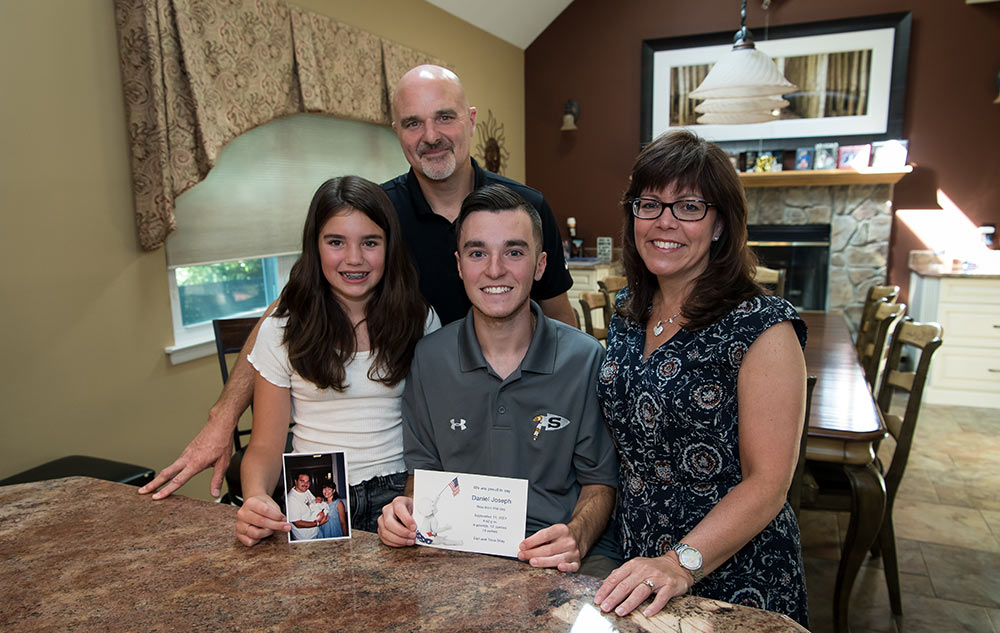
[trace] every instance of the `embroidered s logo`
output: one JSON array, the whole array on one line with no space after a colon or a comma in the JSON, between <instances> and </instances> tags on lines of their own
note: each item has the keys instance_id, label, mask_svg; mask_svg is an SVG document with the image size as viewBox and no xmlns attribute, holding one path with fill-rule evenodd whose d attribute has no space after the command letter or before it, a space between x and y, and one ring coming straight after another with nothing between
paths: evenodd
<instances>
[{"instance_id":1,"label":"embroidered s logo","mask_svg":"<svg viewBox=\"0 0 1000 633\"><path fill-rule=\"evenodd\" d=\"M464 431L467 427L466 428L467 421L464 419L459 419L457 422L454 418L450 418L450 426L451 430L459 430Z\"/></svg>"},{"instance_id":2,"label":"embroidered s logo","mask_svg":"<svg viewBox=\"0 0 1000 633\"><path fill-rule=\"evenodd\" d=\"M536 415L532 420L536 425L533 434L533 441L536 440L539 434L542 430L549 431L554 431L564 428L570 424L570 420L556 414L546 413L547 414Z\"/></svg>"}]
</instances>

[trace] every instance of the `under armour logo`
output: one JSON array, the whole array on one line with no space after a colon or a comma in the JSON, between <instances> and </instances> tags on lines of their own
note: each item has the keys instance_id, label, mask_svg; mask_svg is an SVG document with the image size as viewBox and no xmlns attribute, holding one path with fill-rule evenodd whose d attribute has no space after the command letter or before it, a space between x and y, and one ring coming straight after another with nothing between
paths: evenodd
<instances>
[{"instance_id":1,"label":"under armour logo","mask_svg":"<svg viewBox=\"0 0 1000 633\"><path fill-rule=\"evenodd\" d=\"M460 419L456 422L455 418L450 418L450 425L452 431L457 429L462 431L466 430L466 425L467 421L464 419Z\"/></svg>"}]
</instances>

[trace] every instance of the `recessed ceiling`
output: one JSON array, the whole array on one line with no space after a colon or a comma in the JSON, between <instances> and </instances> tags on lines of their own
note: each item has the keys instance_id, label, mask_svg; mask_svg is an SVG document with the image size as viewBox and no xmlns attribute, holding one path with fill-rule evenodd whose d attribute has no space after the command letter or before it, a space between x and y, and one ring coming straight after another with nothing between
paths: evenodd
<instances>
[{"instance_id":1,"label":"recessed ceiling","mask_svg":"<svg viewBox=\"0 0 1000 633\"><path fill-rule=\"evenodd\" d=\"M489 33L522 49L526 49L543 30L570 4L573 0L426 0L430 3Z\"/></svg>"}]
</instances>

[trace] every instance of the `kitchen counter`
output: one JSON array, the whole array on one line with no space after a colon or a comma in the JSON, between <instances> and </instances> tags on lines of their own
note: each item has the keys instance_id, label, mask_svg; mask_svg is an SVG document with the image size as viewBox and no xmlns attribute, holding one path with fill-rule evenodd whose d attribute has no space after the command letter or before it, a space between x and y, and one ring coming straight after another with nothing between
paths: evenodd
<instances>
[{"instance_id":1,"label":"kitchen counter","mask_svg":"<svg viewBox=\"0 0 1000 633\"><path fill-rule=\"evenodd\" d=\"M203 630L380 632L385 631L621 631L805 631L785 616L690 596L673 599L663 613L653 618L602 616L591 604L599 579L538 569L510 559L418 547L394 549L383 546L374 534L354 530L351 540L290 544L282 537L273 537L250 549L236 542L234 534L236 508L178 496L155 502L128 486L80 477L0 487L0 625L4 630L199 631Z\"/></svg>"}]
</instances>

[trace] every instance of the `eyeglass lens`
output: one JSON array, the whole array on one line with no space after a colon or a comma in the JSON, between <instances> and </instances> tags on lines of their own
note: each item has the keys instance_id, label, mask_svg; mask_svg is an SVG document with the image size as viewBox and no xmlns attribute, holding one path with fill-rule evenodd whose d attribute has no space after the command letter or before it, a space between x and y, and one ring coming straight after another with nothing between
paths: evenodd
<instances>
[{"instance_id":1,"label":"eyeglass lens","mask_svg":"<svg viewBox=\"0 0 1000 633\"><path fill-rule=\"evenodd\" d=\"M662 202L658 200L649 198L637 198L632 200L633 214L637 217L643 219L654 219L659 217L666 208L670 209L674 217L682 221L696 221L702 219L707 213L708 204L699 200L680 200L672 202Z\"/></svg>"}]
</instances>

